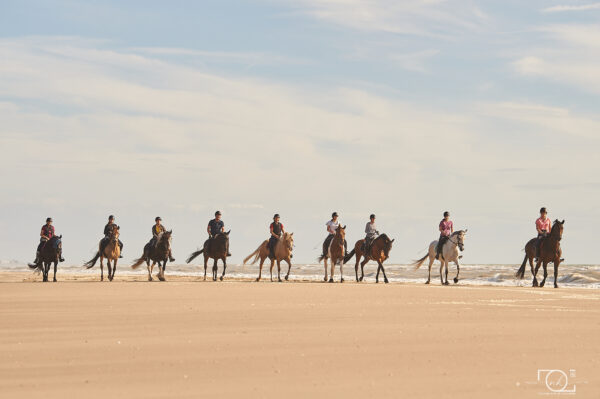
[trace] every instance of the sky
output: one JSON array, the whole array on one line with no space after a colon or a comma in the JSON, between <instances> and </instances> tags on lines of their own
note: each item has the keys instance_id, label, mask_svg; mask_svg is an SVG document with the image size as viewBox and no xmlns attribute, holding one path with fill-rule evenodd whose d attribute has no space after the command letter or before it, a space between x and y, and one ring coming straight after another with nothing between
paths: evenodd
<instances>
[{"instance_id":1,"label":"sky","mask_svg":"<svg viewBox=\"0 0 600 399\"><path fill-rule=\"evenodd\" d=\"M597 263L594 251L599 217L600 176L600 3L592 1L501 1L381 0L145 1L5 0L0 3L0 145L3 161L0 170L0 259L32 260L45 217L53 217L57 233L63 235L64 256L69 264L78 264L92 257L109 213L118 217L126 262L140 255L157 215L173 233L173 253L180 262L206 239L206 224L219 209L231 236L232 263L239 263L266 238L273 213L280 213L286 230L295 233L295 263L315 262L331 213L337 210L351 244L362 237L369 214L377 213L377 227L395 240L389 263L406 263L421 256L430 241L436 239L443 211L450 210L456 229L468 229L463 263L521 263L525 242L536 235L534 224L541 206L547 206L550 218L566 219L562 246L566 263Z\"/></svg>"}]
</instances>

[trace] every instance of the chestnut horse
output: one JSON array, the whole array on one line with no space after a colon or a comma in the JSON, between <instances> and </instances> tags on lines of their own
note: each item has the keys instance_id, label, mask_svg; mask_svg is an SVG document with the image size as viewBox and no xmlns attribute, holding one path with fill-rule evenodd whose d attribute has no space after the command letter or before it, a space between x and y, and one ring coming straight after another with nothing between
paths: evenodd
<instances>
[{"instance_id":1,"label":"chestnut horse","mask_svg":"<svg viewBox=\"0 0 600 399\"><path fill-rule=\"evenodd\" d=\"M522 264L516 273L517 278L524 278L525 269L528 260L530 265L533 278L533 287L539 286L536 276L541 263L543 265L544 273L543 279L539 285L540 287L544 287L547 276L547 264L551 262L554 264L554 288L558 288L557 282L558 274L558 268L561 261L562 251L560 245L562 237L564 221L555 220L554 224L549 235L541 239L540 250L540 254L534 270L533 261L536 255L536 244L537 238L532 239L525 245L525 256Z\"/></svg>"},{"instance_id":2,"label":"chestnut horse","mask_svg":"<svg viewBox=\"0 0 600 399\"><path fill-rule=\"evenodd\" d=\"M95 264L99 257L100 258L101 280L103 282L103 261L105 257L107 261L108 278L110 282L113 280L117 265L118 260L120 256L119 235L120 237L120 227L113 224L111 233L108 239L109 241L102 252L100 252L100 247L104 238L99 242L99 249L94 257L83 265L88 269L92 268ZM113 262L112 267L111 266L111 261Z\"/></svg>"},{"instance_id":3,"label":"chestnut horse","mask_svg":"<svg viewBox=\"0 0 600 399\"><path fill-rule=\"evenodd\" d=\"M345 231L346 227L339 226L337 229L335 234L330 243L328 250L326 254L319 257L318 259L319 263L322 259L324 262L324 266L325 272L324 281L327 282L328 281L327 274L327 260L329 259L331 263L331 272L329 280L330 284L334 282L333 277L334 275L335 265L339 263L340 265L340 271L341 277L340 282L344 282L343 273L343 264L345 253L344 247L345 237Z\"/></svg>"},{"instance_id":4,"label":"chestnut horse","mask_svg":"<svg viewBox=\"0 0 600 399\"><path fill-rule=\"evenodd\" d=\"M256 281L260 281L261 277L263 264L267 258L270 258L271 263L270 267L271 281L273 281L273 268L276 260L277 264L277 278L279 282L281 282L280 273L280 267L281 261L285 261L288 265L288 271L284 280L288 280L291 268L291 258L294 242L293 237L293 233L289 233L285 232L279 239L276 244L274 254L275 252L275 258L271 258L268 246L269 240L265 240L255 251L243 260L243 265L245 265L248 260L254 256L254 258L250 264L255 264L260 257L259 270L259 274Z\"/></svg>"},{"instance_id":5,"label":"chestnut horse","mask_svg":"<svg viewBox=\"0 0 600 399\"><path fill-rule=\"evenodd\" d=\"M226 260L229 249L229 237L230 231L219 233L205 242L203 250L196 251L191 254L185 262L189 263L200 254L204 253L204 280L206 280L207 264L209 257L214 260L212 271L213 281L217 281L218 268L217 263L219 259L221 259L224 267L222 275L220 277L221 282L224 278L227 265Z\"/></svg>"},{"instance_id":6,"label":"chestnut horse","mask_svg":"<svg viewBox=\"0 0 600 399\"><path fill-rule=\"evenodd\" d=\"M367 254L363 254L363 245L366 240L362 239L356 242L355 247L344 259L344 264L348 262L352 257L356 255L355 271L357 283L364 280L364 266L369 260L373 260L378 263L378 267L376 277L376 283L378 283L380 269L383 273L385 283L389 283L382 263L389 258L389 253L392 247L392 244L395 239L390 239L385 233L375 238L373 242L372 242ZM361 278L358 277L358 268L360 260L364 255L364 260L361 264Z\"/></svg>"},{"instance_id":7,"label":"chestnut horse","mask_svg":"<svg viewBox=\"0 0 600 399\"><path fill-rule=\"evenodd\" d=\"M165 281L164 273L171 249L172 234L172 230L160 234L157 238L156 246L149 243L145 245L143 254L140 258L136 259L131 267L135 269L145 262L146 262L148 271L148 281L153 281L152 274L153 268L158 262L159 271L157 276L160 281Z\"/></svg>"}]
</instances>

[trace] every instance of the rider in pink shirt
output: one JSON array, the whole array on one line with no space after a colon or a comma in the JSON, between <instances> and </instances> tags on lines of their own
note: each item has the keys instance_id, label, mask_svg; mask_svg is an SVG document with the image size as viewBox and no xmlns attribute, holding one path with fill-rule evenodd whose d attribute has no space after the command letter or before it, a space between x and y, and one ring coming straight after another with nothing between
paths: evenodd
<instances>
[{"instance_id":1,"label":"rider in pink shirt","mask_svg":"<svg viewBox=\"0 0 600 399\"><path fill-rule=\"evenodd\" d=\"M454 232L453 227L453 222L449 219L450 215L447 210L444 214L444 219L442 219L439 225L440 237L438 241L438 245L436 247L436 259L439 259L444 243L449 239L450 235Z\"/></svg>"},{"instance_id":2,"label":"rider in pink shirt","mask_svg":"<svg viewBox=\"0 0 600 399\"><path fill-rule=\"evenodd\" d=\"M542 242L543 238L547 236L550 232L552 227L551 220L547 216L547 211L545 207L540 208L540 217L535 221L536 228L538 235L536 243L536 259L539 258L541 242Z\"/></svg>"}]
</instances>

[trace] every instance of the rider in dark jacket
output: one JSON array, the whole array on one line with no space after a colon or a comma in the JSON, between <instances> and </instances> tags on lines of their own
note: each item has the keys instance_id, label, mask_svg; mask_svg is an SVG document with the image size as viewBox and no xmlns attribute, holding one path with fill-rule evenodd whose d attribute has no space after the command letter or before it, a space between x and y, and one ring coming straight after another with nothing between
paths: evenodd
<instances>
[{"instance_id":1,"label":"rider in dark jacket","mask_svg":"<svg viewBox=\"0 0 600 399\"><path fill-rule=\"evenodd\" d=\"M53 220L49 216L46 220L46 224L42 226L40 234L40 241L36 250L36 258L33 264L38 264L40 260L40 254L42 249L48 240L49 241L55 234L55 229L53 225L52 226ZM60 262L64 262L64 258L63 258L61 253L59 260Z\"/></svg>"},{"instance_id":2,"label":"rider in dark jacket","mask_svg":"<svg viewBox=\"0 0 600 399\"><path fill-rule=\"evenodd\" d=\"M104 230L104 237L101 241L100 246L100 253L101 255L108 244L108 243L113 230L113 228L115 225L114 221L115 217L111 214L108 219L108 223L105 225ZM123 244L119 238L119 245L121 253L120 258L123 258L122 253L123 248Z\"/></svg>"},{"instance_id":3,"label":"rider in dark jacket","mask_svg":"<svg viewBox=\"0 0 600 399\"><path fill-rule=\"evenodd\" d=\"M208 231L209 238L205 241L204 246L205 251L209 252L211 243L213 238L217 235L225 231L224 223L221 219L221 215L222 215L220 211L215 211L215 218L209 221L207 228L207 233ZM227 257L231 256L228 250Z\"/></svg>"},{"instance_id":4,"label":"rider in dark jacket","mask_svg":"<svg viewBox=\"0 0 600 399\"><path fill-rule=\"evenodd\" d=\"M284 227L282 223L280 223L280 214L275 214L273 218L273 223L270 224L270 236L268 244L270 258L273 259L275 258L275 248L280 238L285 232Z\"/></svg>"}]
</instances>

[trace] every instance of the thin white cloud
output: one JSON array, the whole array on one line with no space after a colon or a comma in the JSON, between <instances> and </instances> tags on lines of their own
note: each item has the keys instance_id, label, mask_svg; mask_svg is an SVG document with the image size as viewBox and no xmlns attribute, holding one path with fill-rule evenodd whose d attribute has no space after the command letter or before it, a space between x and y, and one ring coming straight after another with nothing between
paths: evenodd
<instances>
[{"instance_id":1,"label":"thin white cloud","mask_svg":"<svg viewBox=\"0 0 600 399\"><path fill-rule=\"evenodd\" d=\"M433 57L439 54L439 50L433 49L428 49L426 50L404 54L394 54L390 56L390 59L406 70L424 73L428 71L427 62Z\"/></svg>"},{"instance_id":2,"label":"thin white cloud","mask_svg":"<svg viewBox=\"0 0 600 399\"><path fill-rule=\"evenodd\" d=\"M573 5L558 5L549 7L542 9L542 12L549 13L558 12L579 11L583 11L600 9L600 3L589 3L591 4Z\"/></svg>"}]
</instances>

